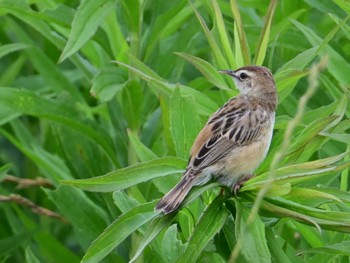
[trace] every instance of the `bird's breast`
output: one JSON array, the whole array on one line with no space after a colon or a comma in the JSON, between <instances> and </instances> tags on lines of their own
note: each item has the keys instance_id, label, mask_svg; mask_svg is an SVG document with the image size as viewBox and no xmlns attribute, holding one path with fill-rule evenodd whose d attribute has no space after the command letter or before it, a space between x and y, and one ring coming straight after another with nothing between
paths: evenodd
<instances>
[{"instance_id":1,"label":"bird's breast","mask_svg":"<svg viewBox=\"0 0 350 263\"><path fill-rule=\"evenodd\" d=\"M251 175L254 171L261 163L265 158L267 154L271 141L272 137L274 120L274 115L267 124L261 131L259 138L253 142L247 145L236 147L223 159L218 168L220 177L219 180L221 183L230 187L238 182L246 175Z\"/></svg>"}]
</instances>

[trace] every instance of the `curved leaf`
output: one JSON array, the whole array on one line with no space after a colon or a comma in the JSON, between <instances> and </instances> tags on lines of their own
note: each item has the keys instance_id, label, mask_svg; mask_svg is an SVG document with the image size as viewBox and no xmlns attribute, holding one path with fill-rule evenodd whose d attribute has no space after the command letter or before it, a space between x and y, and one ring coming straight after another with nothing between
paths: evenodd
<instances>
[{"instance_id":1,"label":"curved leaf","mask_svg":"<svg viewBox=\"0 0 350 263\"><path fill-rule=\"evenodd\" d=\"M116 159L113 147L113 143L111 137L103 130L96 125L92 126L87 122L78 119L76 109L65 103L55 100L46 99L30 91L11 88L0 88L0 111L4 110L6 112L15 117L22 114L25 114L50 120L71 128L92 140L102 147L109 157L116 164ZM7 117L4 121L0 119L0 123L8 121Z\"/></svg>"},{"instance_id":2,"label":"curved leaf","mask_svg":"<svg viewBox=\"0 0 350 263\"><path fill-rule=\"evenodd\" d=\"M95 32L109 12L111 12L117 0L95 0L93 1L85 0L81 2L78 10L75 15L72 24L72 28L66 45L60 57L59 62L63 61L70 56L80 49L89 39Z\"/></svg>"},{"instance_id":3,"label":"curved leaf","mask_svg":"<svg viewBox=\"0 0 350 263\"><path fill-rule=\"evenodd\" d=\"M85 190L97 192L108 192L121 190L152 179L159 177L178 173L182 173L186 164L184 160L178 158L172 157L163 158L141 163L111 172L103 176L95 177L90 179L72 180L66 180L61 182L64 184L71 185Z\"/></svg>"},{"instance_id":4,"label":"curved leaf","mask_svg":"<svg viewBox=\"0 0 350 263\"><path fill-rule=\"evenodd\" d=\"M82 260L82 263L98 262L105 257L126 238L140 227L152 219L159 214L159 211L154 211L155 202L145 203L134 208L122 215L115 221L91 244Z\"/></svg>"},{"instance_id":5,"label":"curved leaf","mask_svg":"<svg viewBox=\"0 0 350 263\"><path fill-rule=\"evenodd\" d=\"M223 203L224 199L224 196L220 196L211 203L202 215L198 223L195 228L186 248L184 253L175 261L178 262L186 262L188 263L193 262L197 262L198 258L203 251L206 246L222 228L229 214L228 210L226 208Z\"/></svg>"},{"instance_id":6,"label":"curved leaf","mask_svg":"<svg viewBox=\"0 0 350 263\"><path fill-rule=\"evenodd\" d=\"M240 250L247 262L262 262L266 263L271 262L271 255L268 248L266 239L265 234L265 226L260 217L256 216L252 222L248 222L248 218L250 213L250 208L246 207L237 200L235 202L237 211L236 218L235 230L236 238L239 243Z\"/></svg>"}]
</instances>

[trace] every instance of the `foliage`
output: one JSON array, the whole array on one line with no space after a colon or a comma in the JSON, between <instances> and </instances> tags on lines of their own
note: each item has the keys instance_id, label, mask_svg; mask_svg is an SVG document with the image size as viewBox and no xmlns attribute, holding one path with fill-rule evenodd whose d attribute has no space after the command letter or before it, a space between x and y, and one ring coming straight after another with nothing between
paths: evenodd
<instances>
[{"instance_id":1,"label":"foliage","mask_svg":"<svg viewBox=\"0 0 350 263\"><path fill-rule=\"evenodd\" d=\"M0 0L0 44L0 131L1 135L0 202L0 262L92 262L210 262L348 262L350 254L350 197L349 192L350 110L348 101L350 97L350 29L349 25L350 5L346 0L311 0L257 1L181 0L177 1L145 0L46 1ZM274 71L279 95L279 104L273 140L268 156L257 172L258 176L248 181L241 189L238 197L218 194L220 190L215 182L192 190L180 212L164 216L153 210L157 200L176 183L184 170L193 140L212 112L237 93L230 79L217 73L218 69L234 69L247 64L262 64ZM311 66L325 57L327 61L326 69L321 72L319 66Z\"/></svg>"}]
</instances>

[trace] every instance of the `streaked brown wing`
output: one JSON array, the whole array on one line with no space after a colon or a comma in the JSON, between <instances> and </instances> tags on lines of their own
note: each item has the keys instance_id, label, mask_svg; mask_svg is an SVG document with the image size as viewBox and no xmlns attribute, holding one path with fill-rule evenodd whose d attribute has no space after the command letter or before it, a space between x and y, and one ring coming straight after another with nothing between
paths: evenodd
<instances>
[{"instance_id":1,"label":"streaked brown wing","mask_svg":"<svg viewBox=\"0 0 350 263\"><path fill-rule=\"evenodd\" d=\"M252 109L247 102L245 103L239 100L231 100L216 112L210 119L198 136L192 148L191 157L188 168L200 170L213 164L222 158L236 147L243 146L253 142L259 137L261 129L266 125L267 113L261 109Z\"/></svg>"}]
</instances>

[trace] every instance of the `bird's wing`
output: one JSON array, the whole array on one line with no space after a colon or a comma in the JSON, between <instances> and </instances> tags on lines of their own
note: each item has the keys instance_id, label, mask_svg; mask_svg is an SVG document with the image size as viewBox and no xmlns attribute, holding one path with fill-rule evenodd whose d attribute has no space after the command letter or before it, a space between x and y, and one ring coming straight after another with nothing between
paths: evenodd
<instances>
[{"instance_id":1,"label":"bird's wing","mask_svg":"<svg viewBox=\"0 0 350 263\"><path fill-rule=\"evenodd\" d=\"M225 156L235 148L250 144L259 138L261 131L265 128L268 117L268 113L260 107L253 107L248 103L244 101L236 99L233 99L226 104L221 108L211 117L206 125L199 134L196 139L191 151L191 157L189 163L188 168L196 170L201 170L213 164Z\"/></svg>"}]
</instances>

